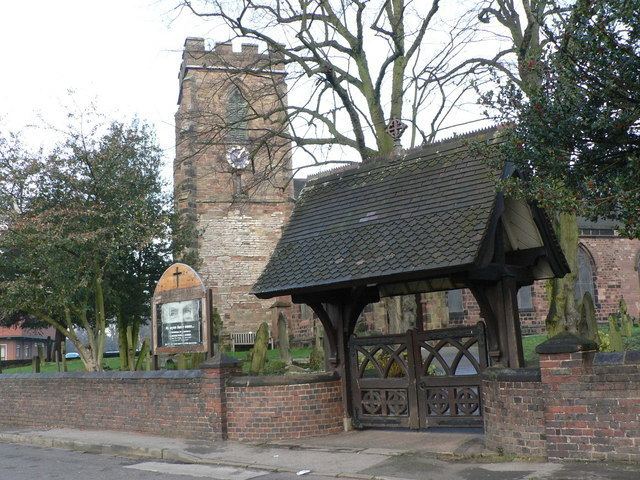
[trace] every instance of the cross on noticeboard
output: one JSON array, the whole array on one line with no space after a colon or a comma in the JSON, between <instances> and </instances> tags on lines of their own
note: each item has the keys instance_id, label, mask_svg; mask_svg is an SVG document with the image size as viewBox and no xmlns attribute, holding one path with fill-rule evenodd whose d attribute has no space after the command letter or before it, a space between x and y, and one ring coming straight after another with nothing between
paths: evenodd
<instances>
[{"instance_id":1,"label":"cross on noticeboard","mask_svg":"<svg viewBox=\"0 0 640 480\"><path fill-rule=\"evenodd\" d=\"M179 271L179 267L177 265L175 271L172 275L175 277L176 281L176 288L180 287L179 286L179 276L183 274L184 272Z\"/></svg>"},{"instance_id":2,"label":"cross on noticeboard","mask_svg":"<svg viewBox=\"0 0 640 480\"><path fill-rule=\"evenodd\" d=\"M393 117L390 121L386 128L386 132L393 138L394 142L398 143L402 135L407 128L407 125L403 123L399 118Z\"/></svg>"}]
</instances>

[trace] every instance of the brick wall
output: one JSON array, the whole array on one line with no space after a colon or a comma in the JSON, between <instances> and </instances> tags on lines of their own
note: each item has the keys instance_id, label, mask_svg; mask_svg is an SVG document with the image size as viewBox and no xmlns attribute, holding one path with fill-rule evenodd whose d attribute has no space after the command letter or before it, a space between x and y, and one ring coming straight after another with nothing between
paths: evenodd
<instances>
[{"instance_id":1,"label":"brick wall","mask_svg":"<svg viewBox=\"0 0 640 480\"><path fill-rule=\"evenodd\" d=\"M540 371L531 369L507 370L501 370L487 369L482 387L484 407L485 439L486 447L493 450L500 450L506 453L528 456L543 457L547 456L542 391L542 384L540 380Z\"/></svg>"},{"instance_id":2,"label":"brick wall","mask_svg":"<svg viewBox=\"0 0 640 480\"><path fill-rule=\"evenodd\" d=\"M638 269L638 257L640 253L640 240L634 240L618 237L582 237L580 241L590 254L595 265L596 304L599 320L605 321L610 314L617 311L620 298L624 297L629 309L631 316L640 317L640 279Z\"/></svg>"},{"instance_id":3,"label":"brick wall","mask_svg":"<svg viewBox=\"0 0 640 480\"><path fill-rule=\"evenodd\" d=\"M316 375L299 378L277 377L230 377L238 371L233 366L228 368L214 368L186 371L71 373L39 374L0 374L0 425L13 427L99 429L135 432L181 438L205 440L224 438L247 440L298 438L340 432L343 427L340 382L330 375ZM264 385L265 379L272 379L270 385ZM235 382L235 386L224 386Z\"/></svg>"},{"instance_id":4,"label":"brick wall","mask_svg":"<svg viewBox=\"0 0 640 480\"><path fill-rule=\"evenodd\" d=\"M595 460L640 462L640 351L610 353L578 352L574 353L540 354L540 382L533 378L527 382L509 377L509 372L488 375L483 382L483 403L485 414L485 439L488 447L509 453L531 455L547 455L550 460Z\"/></svg>"},{"instance_id":5,"label":"brick wall","mask_svg":"<svg viewBox=\"0 0 640 480\"><path fill-rule=\"evenodd\" d=\"M337 433L343 430L343 418L340 381L335 379L329 380L318 377L323 380L314 383L278 384L283 380L288 381L285 377L279 377L265 385L265 378L248 379L239 377L232 381L227 388L228 422L228 435L230 439L241 440L262 440L288 438L298 438L310 436Z\"/></svg>"},{"instance_id":6,"label":"brick wall","mask_svg":"<svg viewBox=\"0 0 640 480\"><path fill-rule=\"evenodd\" d=\"M160 372L108 372L94 373L82 372L43 374L0 374L0 424L10 426L44 428L57 428L102 429L137 432L175 437L212 439L221 437L220 407L211 403L220 403L219 382L200 371L164 371Z\"/></svg>"},{"instance_id":7,"label":"brick wall","mask_svg":"<svg viewBox=\"0 0 640 480\"><path fill-rule=\"evenodd\" d=\"M545 418L548 455L551 459L607 460L640 462L640 352L629 351L616 353L603 353L583 352L548 355L541 355L541 369L545 403Z\"/></svg>"}]
</instances>

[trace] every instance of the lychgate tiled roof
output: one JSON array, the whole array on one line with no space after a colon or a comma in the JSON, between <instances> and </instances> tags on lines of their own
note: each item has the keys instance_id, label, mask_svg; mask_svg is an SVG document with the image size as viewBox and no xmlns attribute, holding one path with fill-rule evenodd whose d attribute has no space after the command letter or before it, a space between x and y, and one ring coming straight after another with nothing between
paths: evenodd
<instances>
[{"instance_id":1,"label":"lychgate tiled roof","mask_svg":"<svg viewBox=\"0 0 640 480\"><path fill-rule=\"evenodd\" d=\"M340 171L308 182L300 195L289 223L270 260L254 287L254 293L261 297L350 284L365 284L372 280L383 281L400 273L463 269L475 261L490 221L496 198L495 188L496 172L487 166L486 155L474 154L468 138L458 138L411 152L400 158L375 160L346 171ZM476 145L478 140L493 135L492 130L472 139Z\"/></svg>"}]
</instances>

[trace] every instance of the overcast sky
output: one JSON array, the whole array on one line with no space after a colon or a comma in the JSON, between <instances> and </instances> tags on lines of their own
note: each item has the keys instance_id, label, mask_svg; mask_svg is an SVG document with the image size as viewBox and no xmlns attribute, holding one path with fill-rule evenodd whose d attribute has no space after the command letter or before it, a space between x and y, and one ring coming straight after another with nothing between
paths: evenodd
<instances>
[{"instance_id":1,"label":"overcast sky","mask_svg":"<svg viewBox=\"0 0 640 480\"><path fill-rule=\"evenodd\" d=\"M184 39L188 36L214 37L210 25L205 25L192 16L178 15L171 9L175 2L163 0L22 0L0 2L0 61L3 73L0 77L0 128L23 129L29 143L36 145L47 137L42 128L28 128L32 124L41 125L38 116L59 127L65 125L64 106L77 103L80 108L95 99L101 111L114 118L138 116L154 124L167 161L173 158L174 142L173 123L178 91L177 78Z\"/></svg>"}]
</instances>

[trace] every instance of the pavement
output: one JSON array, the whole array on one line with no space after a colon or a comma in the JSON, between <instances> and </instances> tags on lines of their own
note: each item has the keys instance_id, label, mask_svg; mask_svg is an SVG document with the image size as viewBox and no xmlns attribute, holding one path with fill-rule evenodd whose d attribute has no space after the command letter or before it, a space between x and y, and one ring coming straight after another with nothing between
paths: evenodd
<instances>
[{"instance_id":1,"label":"pavement","mask_svg":"<svg viewBox=\"0 0 640 480\"><path fill-rule=\"evenodd\" d=\"M552 479L580 480L585 478L598 479L637 480L640 476L640 465L595 463L550 463L535 459L525 459L501 456L483 449L482 433L475 430L431 430L424 432L389 430L352 431L330 436L296 440L247 443L226 441L204 442L145 435L125 432L60 429L43 430L6 428L0 432L0 442L147 460L151 466L161 461L163 465L170 464L175 473L192 471L195 465L213 465L250 471L295 473L304 471L315 476L363 479L462 480L515 480Z\"/></svg>"}]
</instances>

